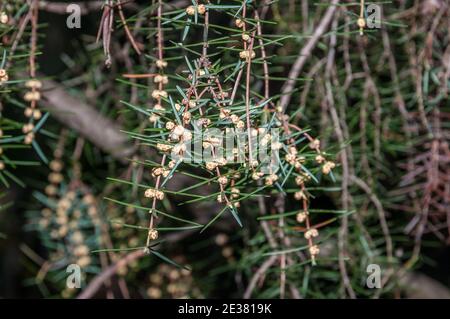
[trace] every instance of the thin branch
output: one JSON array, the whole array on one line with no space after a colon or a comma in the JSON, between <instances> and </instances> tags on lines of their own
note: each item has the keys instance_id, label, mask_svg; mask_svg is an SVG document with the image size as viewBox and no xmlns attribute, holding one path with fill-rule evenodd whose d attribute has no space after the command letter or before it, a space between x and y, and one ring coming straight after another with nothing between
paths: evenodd
<instances>
[{"instance_id":1,"label":"thin branch","mask_svg":"<svg viewBox=\"0 0 450 319\"><path fill-rule=\"evenodd\" d=\"M268 269L277 261L278 257L279 256L273 255L263 263L255 273L250 281L250 282L244 294L243 298L245 299L249 299L257 283L261 276L265 274Z\"/></svg>"},{"instance_id":2,"label":"thin branch","mask_svg":"<svg viewBox=\"0 0 450 319\"><path fill-rule=\"evenodd\" d=\"M297 58L290 71L288 77L288 79L283 86L281 90L282 95L280 101L280 105L284 111L285 111L290 101L296 81L306 62L308 58L309 58L319 39L325 32L333 17L337 7L339 0L332 0L329 7L326 12L324 16L315 30L313 35L299 53Z\"/></svg>"},{"instance_id":3,"label":"thin branch","mask_svg":"<svg viewBox=\"0 0 450 319\"><path fill-rule=\"evenodd\" d=\"M120 260L114 264L110 266L92 280L89 284L84 290L76 299L89 299L95 295L95 294L107 280L108 280L116 273L118 269L146 255L143 250L138 250L130 253Z\"/></svg>"},{"instance_id":4,"label":"thin branch","mask_svg":"<svg viewBox=\"0 0 450 319\"><path fill-rule=\"evenodd\" d=\"M128 137L120 131L120 128L113 122L99 113L93 108L76 97L69 95L63 87L57 83L51 80L42 80L43 88L42 92L43 96L42 103L48 111L50 111L54 117L68 127L78 132L85 138L102 150L110 154L117 159L122 160L131 155L135 150L128 141Z\"/></svg>"}]
</instances>

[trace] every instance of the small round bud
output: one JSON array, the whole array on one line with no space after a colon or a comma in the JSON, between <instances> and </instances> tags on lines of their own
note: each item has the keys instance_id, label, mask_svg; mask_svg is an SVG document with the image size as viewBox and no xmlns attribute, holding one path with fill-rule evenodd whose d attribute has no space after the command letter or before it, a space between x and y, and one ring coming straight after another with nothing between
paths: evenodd
<instances>
[{"instance_id":1,"label":"small round bud","mask_svg":"<svg viewBox=\"0 0 450 319\"><path fill-rule=\"evenodd\" d=\"M163 168L161 167L156 167L152 169L152 177L156 177L162 175L163 173Z\"/></svg>"},{"instance_id":2,"label":"small round bud","mask_svg":"<svg viewBox=\"0 0 450 319\"><path fill-rule=\"evenodd\" d=\"M205 14L206 10L206 6L204 4L200 4L199 6L198 4L197 10L198 8L198 13L201 15Z\"/></svg>"},{"instance_id":3,"label":"small round bud","mask_svg":"<svg viewBox=\"0 0 450 319\"><path fill-rule=\"evenodd\" d=\"M360 18L357 20L357 24L359 28L364 28L366 25L365 19L364 18Z\"/></svg>"},{"instance_id":4,"label":"small round bud","mask_svg":"<svg viewBox=\"0 0 450 319\"><path fill-rule=\"evenodd\" d=\"M144 196L147 198L154 198L155 196L155 190L151 188L147 189L144 193Z\"/></svg>"},{"instance_id":5,"label":"small round bud","mask_svg":"<svg viewBox=\"0 0 450 319\"><path fill-rule=\"evenodd\" d=\"M25 134L31 132L33 130L34 126L32 123L27 123L29 124L25 124L22 128L22 132Z\"/></svg>"},{"instance_id":6,"label":"small round bud","mask_svg":"<svg viewBox=\"0 0 450 319\"><path fill-rule=\"evenodd\" d=\"M154 110L157 111L163 111L165 110L163 106L160 104L155 104L154 106Z\"/></svg>"},{"instance_id":7,"label":"small round bud","mask_svg":"<svg viewBox=\"0 0 450 319\"><path fill-rule=\"evenodd\" d=\"M175 168L176 163L173 159L172 161L169 162L168 166L171 170L174 166Z\"/></svg>"},{"instance_id":8,"label":"small round bud","mask_svg":"<svg viewBox=\"0 0 450 319\"><path fill-rule=\"evenodd\" d=\"M238 198L240 193L240 190L237 188L232 188L231 191L232 195L230 196L233 198Z\"/></svg>"},{"instance_id":9,"label":"small round bud","mask_svg":"<svg viewBox=\"0 0 450 319\"><path fill-rule=\"evenodd\" d=\"M63 175L59 173L50 173L48 178L51 183L53 184L57 184L61 183L63 179Z\"/></svg>"},{"instance_id":10,"label":"small round bud","mask_svg":"<svg viewBox=\"0 0 450 319\"><path fill-rule=\"evenodd\" d=\"M299 191L295 193L294 196L295 199L298 200L306 199L306 196L303 191Z\"/></svg>"},{"instance_id":11,"label":"small round bud","mask_svg":"<svg viewBox=\"0 0 450 319\"><path fill-rule=\"evenodd\" d=\"M160 118L161 117L155 114L151 114L153 115L150 115L149 119L148 117L149 122L154 123L156 123Z\"/></svg>"},{"instance_id":12,"label":"small round bud","mask_svg":"<svg viewBox=\"0 0 450 319\"><path fill-rule=\"evenodd\" d=\"M242 40L246 42L248 42L250 40L250 36L248 34L244 33L242 35Z\"/></svg>"},{"instance_id":13,"label":"small round bud","mask_svg":"<svg viewBox=\"0 0 450 319\"><path fill-rule=\"evenodd\" d=\"M34 79L32 79L25 82L25 87L32 89L40 89L42 87L42 83L38 80Z\"/></svg>"},{"instance_id":14,"label":"small round bud","mask_svg":"<svg viewBox=\"0 0 450 319\"><path fill-rule=\"evenodd\" d=\"M155 299L159 299L163 296L162 295L161 289L155 287L151 287L147 289L147 294L149 298Z\"/></svg>"},{"instance_id":15,"label":"small round bud","mask_svg":"<svg viewBox=\"0 0 450 319\"><path fill-rule=\"evenodd\" d=\"M155 76L154 79L154 83L158 83L162 82L162 75L159 75L159 74Z\"/></svg>"},{"instance_id":16,"label":"small round bud","mask_svg":"<svg viewBox=\"0 0 450 319\"><path fill-rule=\"evenodd\" d=\"M256 54L254 50L244 50L239 53L240 58L242 59L251 58L251 59L255 58Z\"/></svg>"},{"instance_id":17,"label":"small round bud","mask_svg":"<svg viewBox=\"0 0 450 319\"><path fill-rule=\"evenodd\" d=\"M315 158L316 162L319 163L319 164L324 162L325 160L325 158L321 155L317 155Z\"/></svg>"},{"instance_id":18,"label":"small round bud","mask_svg":"<svg viewBox=\"0 0 450 319\"><path fill-rule=\"evenodd\" d=\"M322 168L322 170L323 174L328 175L335 166L335 163L330 161L326 161Z\"/></svg>"},{"instance_id":19,"label":"small round bud","mask_svg":"<svg viewBox=\"0 0 450 319\"><path fill-rule=\"evenodd\" d=\"M313 149L318 149L320 146L320 140L318 139L316 139L312 141L309 145L310 148Z\"/></svg>"},{"instance_id":20,"label":"small round bud","mask_svg":"<svg viewBox=\"0 0 450 319\"><path fill-rule=\"evenodd\" d=\"M229 246L225 247L224 247L222 251L222 255L226 258L230 258L233 254L233 248Z\"/></svg>"},{"instance_id":21,"label":"small round bud","mask_svg":"<svg viewBox=\"0 0 450 319\"><path fill-rule=\"evenodd\" d=\"M307 217L307 213L305 212L301 212L297 213L296 217L296 221L299 223L303 223L306 219Z\"/></svg>"},{"instance_id":22,"label":"small round bud","mask_svg":"<svg viewBox=\"0 0 450 319\"><path fill-rule=\"evenodd\" d=\"M9 77L5 69L0 69L0 85L9 80Z\"/></svg>"},{"instance_id":23,"label":"small round bud","mask_svg":"<svg viewBox=\"0 0 450 319\"><path fill-rule=\"evenodd\" d=\"M218 182L223 186L227 185L228 181L228 178L225 176L221 176L218 178Z\"/></svg>"},{"instance_id":24,"label":"small round bud","mask_svg":"<svg viewBox=\"0 0 450 319\"><path fill-rule=\"evenodd\" d=\"M80 267L84 267L88 266L91 262L91 258L88 256L84 256L79 259L78 259L77 263Z\"/></svg>"},{"instance_id":25,"label":"small round bud","mask_svg":"<svg viewBox=\"0 0 450 319\"><path fill-rule=\"evenodd\" d=\"M84 238L83 234L79 231L77 231L73 233L71 237L72 241L76 244L81 244L83 242Z\"/></svg>"},{"instance_id":26,"label":"small round bud","mask_svg":"<svg viewBox=\"0 0 450 319\"><path fill-rule=\"evenodd\" d=\"M244 21L243 21L240 19L236 19L235 21L235 25L239 28L243 28L245 25Z\"/></svg>"},{"instance_id":27,"label":"small round bud","mask_svg":"<svg viewBox=\"0 0 450 319\"><path fill-rule=\"evenodd\" d=\"M159 74L154 77L154 83L160 83L167 84L168 82L168 77L165 75L159 75Z\"/></svg>"},{"instance_id":28,"label":"small round bud","mask_svg":"<svg viewBox=\"0 0 450 319\"><path fill-rule=\"evenodd\" d=\"M40 110L34 110L33 114L33 118L36 120L39 120L42 116L42 114Z\"/></svg>"},{"instance_id":29,"label":"small round bud","mask_svg":"<svg viewBox=\"0 0 450 319\"><path fill-rule=\"evenodd\" d=\"M191 5L187 7L186 10L185 10L188 15L193 16L195 13L195 7Z\"/></svg>"},{"instance_id":30,"label":"small round bud","mask_svg":"<svg viewBox=\"0 0 450 319\"><path fill-rule=\"evenodd\" d=\"M152 95L152 96L154 99L158 99L162 97L167 98L168 96L167 92L163 90L153 90Z\"/></svg>"},{"instance_id":31,"label":"small round bud","mask_svg":"<svg viewBox=\"0 0 450 319\"><path fill-rule=\"evenodd\" d=\"M54 160L50 162L50 166L51 170L58 172L62 170L63 164L61 161L57 160Z\"/></svg>"},{"instance_id":32,"label":"small round bud","mask_svg":"<svg viewBox=\"0 0 450 319\"><path fill-rule=\"evenodd\" d=\"M318 232L317 229L313 228L312 228L307 231L306 231L304 235L305 239L308 239L313 238L318 236Z\"/></svg>"},{"instance_id":33,"label":"small round bud","mask_svg":"<svg viewBox=\"0 0 450 319\"><path fill-rule=\"evenodd\" d=\"M37 101L39 101L41 98L41 96L39 92L37 91L27 91L24 96L24 100L28 102Z\"/></svg>"},{"instance_id":34,"label":"small round bud","mask_svg":"<svg viewBox=\"0 0 450 319\"><path fill-rule=\"evenodd\" d=\"M215 169L218 165L216 162L207 162L205 165L207 169L211 171Z\"/></svg>"},{"instance_id":35,"label":"small round bud","mask_svg":"<svg viewBox=\"0 0 450 319\"><path fill-rule=\"evenodd\" d=\"M165 195L164 196L164 192L157 190L155 194L156 198L159 200L163 200Z\"/></svg>"},{"instance_id":36,"label":"small round bud","mask_svg":"<svg viewBox=\"0 0 450 319\"><path fill-rule=\"evenodd\" d=\"M31 144L33 142L34 138L34 134L35 133L31 132L29 133L25 136L24 143L27 144Z\"/></svg>"},{"instance_id":37,"label":"small round bud","mask_svg":"<svg viewBox=\"0 0 450 319\"><path fill-rule=\"evenodd\" d=\"M185 128L181 125L177 125L173 130L173 134L180 136L183 135L183 134L185 130Z\"/></svg>"},{"instance_id":38,"label":"small round bud","mask_svg":"<svg viewBox=\"0 0 450 319\"><path fill-rule=\"evenodd\" d=\"M184 123L187 124L190 122L192 116L190 112L184 112L182 116L183 118Z\"/></svg>"},{"instance_id":39,"label":"small round bud","mask_svg":"<svg viewBox=\"0 0 450 319\"><path fill-rule=\"evenodd\" d=\"M3 24L7 24L9 20L9 18L6 12L2 11L0 14L0 23Z\"/></svg>"},{"instance_id":40,"label":"small round bud","mask_svg":"<svg viewBox=\"0 0 450 319\"><path fill-rule=\"evenodd\" d=\"M53 185L47 185L45 188L45 192L48 196L52 196L56 194L57 192L57 188Z\"/></svg>"},{"instance_id":41,"label":"small round bud","mask_svg":"<svg viewBox=\"0 0 450 319\"><path fill-rule=\"evenodd\" d=\"M163 152L167 152L171 150L172 148L172 146L167 144L158 143L157 145L157 149Z\"/></svg>"},{"instance_id":42,"label":"small round bud","mask_svg":"<svg viewBox=\"0 0 450 319\"><path fill-rule=\"evenodd\" d=\"M167 67L168 63L166 61L162 60L157 60L156 62L156 66L161 69Z\"/></svg>"},{"instance_id":43,"label":"small round bud","mask_svg":"<svg viewBox=\"0 0 450 319\"><path fill-rule=\"evenodd\" d=\"M83 256L85 256L89 254L89 250L88 246L84 245L80 245L80 246L75 247L74 251L74 255L78 257Z\"/></svg>"},{"instance_id":44,"label":"small round bud","mask_svg":"<svg viewBox=\"0 0 450 319\"><path fill-rule=\"evenodd\" d=\"M227 235L223 233L218 233L220 234L216 235L215 239L215 243L219 246L224 246L228 241L228 237Z\"/></svg>"},{"instance_id":45,"label":"small round bud","mask_svg":"<svg viewBox=\"0 0 450 319\"><path fill-rule=\"evenodd\" d=\"M171 130L173 130L175 127L175 123L170 121L166 123L166 126L165 124L166 129Z\"/></svg>"},{"instance_id":46,"label":"small round bud","mask_svg":"<svg viewBox=\"0 0 450 319\"><path fill-rule=\"evenodd\" d=\"M316 245L314 245L310 247L309 250L310 254L313 256L318 255L320 251L319 247Z\"/></svg>"},{"instance_id":47,"label":"small round bud","mask_svg":"<svg viewBox=\"0 0 450 319\"><path fill-rule=\"evenodd\" d=\"M158 239L158 235L159 235L157 230L153 228L149 230L148 235L151 240L155 240Z\"/></svg>"}]
</instances>

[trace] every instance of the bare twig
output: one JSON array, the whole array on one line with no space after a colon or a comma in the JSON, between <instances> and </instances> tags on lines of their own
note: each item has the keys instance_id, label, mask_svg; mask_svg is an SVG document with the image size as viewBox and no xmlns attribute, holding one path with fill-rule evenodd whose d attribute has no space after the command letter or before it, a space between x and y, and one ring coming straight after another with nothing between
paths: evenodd
<instances>
[{"instance_id":1,"label":"bare twig","mask_svg":"<svg viewBox=\"0 0 450 319\"><path fill-rule=\"evenodd\" d=\"M265 274L268 269L277 261L278 257L279 256L273 255L263 263L255 273L250 281L250 282L244 294L243 298L245 299L249 299L260 277Z\"/></svg>"},{"instance_id":2,"label":"bare twig","mask_svg":"<svg viewBox=\"0 0 450 319\"><path fill-rule=\"evenodd\" d=\"M114 123L99 113L90 106L79 99L68 94L62 86L51 80L43 80L43 98L42 103L53 116L70 128L78 132L84 137L102 150L110 154L119 160L123 160L134 152L134 148L128 143L128 139L126 135L121 133L119 127Z\"/></svg>"},{"instance_id":3,"label":"bare twig","mask_svg":"<svg viewBox=\"0 0 450 319\"><path fill-rule=\"evenodd\" d=\"M339 2L339 0L332 0L329 7L326 12L324 16L315 30L314 34L312 36L301 50L298 55L298 56L289 73L288 79L283 86L281 92L282 95L280 101L280 105L284 111L285 111L290 101L293 89L297 78L302 70L305 63L311 54L319 39L323 35L331 21L333 17L336 10L336 6Z\"/></svg>"},{"instance_id":4,"label":"bare twig","mask_svg":"<svg viewBox=\"0 0 450 319\"><path fill-rule=\"evenodd\" d=\"M146 254L141 250L137 250L127 255L116 263L110 266L92 280L89 284L84 290L76 299L88 299L94 296L97 291L101 288L101 286L115 274L119 268L124 266L144 256Z\"/></svg>"}]
</instances>

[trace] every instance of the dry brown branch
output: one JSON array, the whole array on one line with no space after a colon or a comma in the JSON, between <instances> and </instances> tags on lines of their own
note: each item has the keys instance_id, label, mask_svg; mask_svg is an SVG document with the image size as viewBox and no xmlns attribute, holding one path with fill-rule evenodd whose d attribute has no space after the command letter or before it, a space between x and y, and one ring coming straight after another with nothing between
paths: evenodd
<instances>
[{"instance_id":1,"label":"dry brown branch","mask_svg":"<svg viewBox=\"0 0 450 319\"><path fill-rule=\"evenodd\" d=\"M116 263L110 266L93 279L86 288L76 299L88 299L94 296L96 292L100 289L103 284L107 281L116 273L117 269L130 263L135 260L141 258L146 254L140 249L131 253L130 253Z\"/></svg>"},{"instance_id":2,"label":"dry brown branch","mask_svg":"<svg viewBox=\"0 0 450 319\"><path fill-rule=\"evenodd\" d=\"M282 88L282 95L280 101L280 105L284 112L289 104L296 80L303 68L307 60L311 54L319 39L324 33L327 29L333 17L337 7L339 0L332 0L330 5L325 14L321 20L314 33L299 53L297 58L290 71L288 77L288 79L285 83Z\"/></svg>"},{"instance_id":3,"label":"dry brown branch","mask_svg":"<svg viewBox=\"0 0 450 319\"><path fill-rule=\"evenodd\" d=\"M122 161L133 153L134 149L128 141L128 137L120 131L120 127L98 112L93 108L79 99L67 93L65 89L59 84L51 80L43 80L43 104L48 111L59 121L68 127L78 132L84 137L100 149L110 154L114 157Z\"/></svg>"},{"instance_id":4,"label":"dry brown branch","mask_svg":"<svg viewBox=\"0 0 450 319\"><path fill-rule=\"evenodd\" d=\"M383 206L381 202L364 180L361 179L356 176L350 175L350 180L363 190L367 195L375 206L379 216L379 219L382 231L385 238L388 261L391 262L393 261L393 245L392 240L390 234L389 227L387 223L386 216Z\"/></svg>"},{"instance_id":5,"label":"dry brown branch","mask_svg":"<svg viewBox=\"0 0 450 319\"><path fill-rule=\"evenodd\" d=\"M268 269L277 261L278 257L279 256L273 255L263 263L260 267L255 273L250 282L244 294L243 298L245 299L249 299L260 277L265 274Z\"/></svg>"},{"instance_id":6,"label":"dry brown branch","mask_svg":"<svg viewBox=\"0 0 450 319\"><path fill-rule=\"evenodd\" d=\"M400 280L400 284L405 287L405 293L407 298L412 299L450 299L450 293L449 289L440 283L433 279L425 275L418 273L406 273L404 277Z\"/></svg>"}]
</instances>

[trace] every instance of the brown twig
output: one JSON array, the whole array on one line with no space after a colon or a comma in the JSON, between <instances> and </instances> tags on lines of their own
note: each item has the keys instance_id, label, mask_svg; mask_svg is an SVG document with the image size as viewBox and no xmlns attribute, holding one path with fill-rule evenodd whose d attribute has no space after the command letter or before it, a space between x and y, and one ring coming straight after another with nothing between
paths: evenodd
<instances>
[{"instance_id":1,"label":"brown twig","mask_svg":"<svg viewBox=\"0 0 450 319\"><path fill-rule=\"evenodd\" d=\"M89 284L77 298L78 299L88 299L92 298L105 282L111 278L116 273L118 269L146 255L142 250L137 250L131 253L130 253L120 260L107 268L93 279Z\"/></svg>"},{"instance_id":2,"label":"brown twig","mask_svg":"<svg viewBox=\"0 0 450 319\"><path fill-rule=\"evenodd\" d=\"M47 110L51 112L53 116L68 127L78 132L100 149L110 154L114 157L122 161L133 153L134 149L128 142L128 137L124 134L120 132L120 128L110 120L106 118L90 106L79 99L68 94L62 86L51 80L42 80L43 88L42 92L43 98L42 103Z\"/></svg>"},{"instance_id":3,"label":"brown twig","mask_svg":"<svg viewBox=\"0 0 450 319\"><path fill-rule=\"evenodd\" d=\"M282 95L280 101L280 105L283 111L285 111L290 101L296 81L305 64L307 60L311 54L321 36L324 34L333 17L337 7L339 0L332 0L329 7L325 13L319 24L315 29L315 31L311 37L305 45L300 51L297 58L292 67L288 75L288 79L283 86L281 90Z\"/></svg>"},{"instance_id":4,"label":"brown twig","mask_svg":"<svg viewBox=\"0 0 450 319\"><path fill-rule=\"evenodd\" d=\"M141 52L132 34L129 29L125 16L122 9L122 3L118 0L117 4L119 15L120 18L124 28L126 34L130 42L134 49L137 53L139 56L141 53Z\"/></svg>"},{"instance_id":5,"label":"brown twig","mask_svg":"<svg viewBox=\"0 0 450 319\"><path fill-rule=\"evenodd\" d=\"M264 262L258 269L252 277L248 286L247 287L243 296L244 299L248 299L250 298L252 293L255 288L258 281L277 260L279 256L273 255Z\"/></svg>"}]
</instances>

